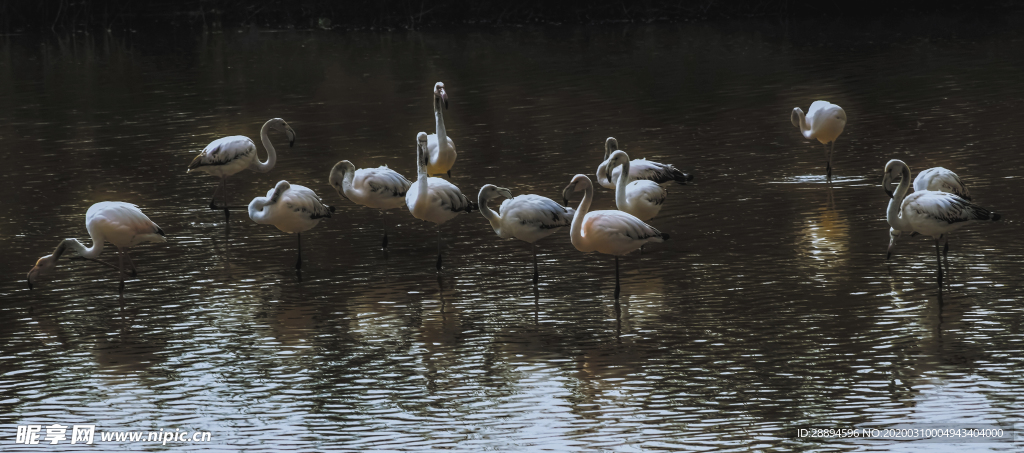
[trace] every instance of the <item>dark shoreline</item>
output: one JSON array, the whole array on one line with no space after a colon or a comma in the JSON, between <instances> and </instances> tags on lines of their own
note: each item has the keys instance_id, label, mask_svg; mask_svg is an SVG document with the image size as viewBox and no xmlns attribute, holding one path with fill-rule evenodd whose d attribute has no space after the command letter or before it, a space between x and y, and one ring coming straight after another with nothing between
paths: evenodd
<instances>
[{"instance_id":1,"label":"dark shoreline","mask_svg":"<svg viewBox=\"0 0 1024 453\"><path fill-rule=\"evenodd\" d=\"M824 4L819 2L775 0L701 1L601 1L553 1L525 0L516 2L468 1L431 2L407 0L372 1L287 0L150 0L0 0L0 33L49 32L91 32L172 26L211 30L252 26L281 29L414 29L453 26L500 26L534 24L575 25L629 23L676 23L758 18L781 22L805 19L864 19L899 20L909 16L940 15L966 20L985 18L996 20L1009 14L1015 15L1024 11L1024 4L1008 1L977 4L926 2L921 1L895 2L880 7L872 2L861 4Z\"/></svg>"}]
</instances>

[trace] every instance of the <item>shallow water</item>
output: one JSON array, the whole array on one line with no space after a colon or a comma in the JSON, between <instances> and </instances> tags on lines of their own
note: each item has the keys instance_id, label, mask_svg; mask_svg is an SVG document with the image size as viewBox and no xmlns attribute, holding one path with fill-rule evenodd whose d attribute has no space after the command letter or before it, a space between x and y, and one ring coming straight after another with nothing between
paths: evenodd
<instances>
[{"instance_id":1,"label":"shallow water","mask_svg":"<svg viewBox=\"0 0 1024 453\"><path fill-rule=\"evenodd\" d=\"M91 423L100 431L210 430L214 441L187 445L189 449L268 451L355 449L556 450L805 449L962 451L965 444L797 439L797 428L880 428L902 423L984 424L1009 430L1024 419L1021 199L1021 118L1024 41L1011 25L971 28L958 37L930 39L931 22L903 24L909 33L879 33L881 25L835 23L825 31L755 24L521 28L439 32L245 32L202 35L0 37L0 154L6 191L0 234L8 248L0 297L0 427L6 450L14 450L15 425ZM653 224L673 238L622 260L622 294L615 299L613 259L575 251L565 229L539 243L541 283L532 286L529 245L498 239L481 215L464 215L444 225L446 269L435 274L436 230L399 210L387 215L391 249L382 254L380 214L341 199L326 182L333 163L347 158L360 167L386 165L414 178L415 134L433 130L430 90L444 80L451 101L445 124L460 153L451 180L471 196L486 182L556 199L574 174L595 172L606 136L615 136L630 156L668 162L697 175L693 184L668 186L669 198ZM264 195L280 178L312 188L338 211L303 237L304 271L295 275L296 238L234 212L229 220L206 208L217 179L184 171L193 156L214 138L237 133L254 137L270 117L284 117L299 134L294 149L277 133L278 166L268 174L245 172L228 179L233 205ZM890 158L904 159L914 171L940 165L957 171L977 201L1005 215L1003 222L965 227L952 237L946 288L936 287L934 245L928 238L903 238L892 261L884 261L888 238L881 170ZM86 238L84 212L103 199L136 203L167 232L168 242L133 248L140 272L119 299L114 271L89 263L63 260L52 278L28 291L24 273L64 237ZM822 98L843 106L850 120L836 147L834 184L825 184L822 145L804 140L788 120L791 109ZM159 444L108 443L106 449L163 450ZM599 188L595 208L613 208L613 191ZM972 449L1013 450L1006 442L969 445Z\"/></svg>"}]
</instances>

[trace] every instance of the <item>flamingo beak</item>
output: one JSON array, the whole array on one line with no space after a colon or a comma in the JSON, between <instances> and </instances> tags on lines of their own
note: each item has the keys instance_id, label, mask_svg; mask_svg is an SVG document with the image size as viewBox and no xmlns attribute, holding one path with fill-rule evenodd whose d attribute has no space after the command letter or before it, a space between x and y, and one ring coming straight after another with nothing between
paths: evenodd
<instances>
[{"instance_id":1,"label":"flamingo beak","mask_svg":"<svg viewBox=\"0 0 1024 453\"><path fill-rule=\"evenodd\" d=\"M286 129L286 134L289 140L289 143L290 147L294 147L295 140L296 138L296 134L293 129L289 126L287 126Z\"/></svg>"},{"instance_id":2,"label":"flamingo beak","mask_svg":"<svg viewBox=\"0 0 1024 453\"><path fill-rule=\"evenodd\" d=\"M446 110L448 109L448 98L445 90L442 88L440 91L441 99L444 105Z\"/></svg>"},{"instance_id":3,"label":"flamingo beak","mask_svg":"<svg viewBox=\"0 0 1024 453\"><path fill-rule=\"evenodd\" d=\"M891 190L887 188L885 188L885 192L886 192L890 199L894 198L894 192Z\"/></svg>"},{"instance_id":4,"label":"flamingo beak","mask_svg":"<svg viewBox=\"0 0 1024 453\"><path fill-rule=\"evenodd\" d=\"M575 191L576 182L572 182L562 191L563 202L564 207L569 205L570 194Z\"/></svg>"},{"instance_id":5,"label":"flamingo beak","mask_svg":"<svg viewBox=\"0 0 1024 453\"><path fill-rule=\"evenodd\" d=\"M41 272L41 271L37 263L30 271L29 271L26 278L29 290L31 290L34 288L33 281Z\"/></svg>"}]
</instances>

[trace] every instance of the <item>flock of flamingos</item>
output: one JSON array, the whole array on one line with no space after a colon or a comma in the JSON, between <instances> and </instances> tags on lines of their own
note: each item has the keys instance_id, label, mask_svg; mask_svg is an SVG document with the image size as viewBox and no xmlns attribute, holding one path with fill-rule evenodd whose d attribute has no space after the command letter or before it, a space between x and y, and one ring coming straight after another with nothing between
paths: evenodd
<instances>
[{"instance_id":1,"label":"flock of flamingos","mask_svg":"<svg viewBox=\"0 0 1024 453\"><path fill-rule=\"evenodd\" d=\"M449 105L444 83L436 83L433 92L436 134L417 133L416 142L417 180L413 182L386 166L358 169L345 159L331 169L329 181L341 197L380 211L407 206L413 217L438 224L437 270L442 268L441 225L461 214L479 210L500 238L515 238L532 244L535 283L538 277L535 243L569 225L571 241L577 250L587 253L596 251L616 257L616 295L620 286L618 257L644 247L646 243L667 241L668 236L644 222L657 216L668 194L660 184L675 182L684 184L693 178L671 165L640 159L631 160L612 136L605 141L605 156L595 175L599 184L615 191L616 210L589 211L595 193L592 181L584 174L576 174L562 193L563 203L535 194L514 196L509 189L487 184L480 189L475 203L450 181L430 175L450 175L457 156L454 142L446 133L442 113ZM972 221L998 220L1001 216L971 202L970 193L955 173L940 167L925 170L913 181L914 193L908 195L911 183L911 170L904 162L894 159L886 164L882 184L890 199L886 216L890 227L889 256L899 236L921 234L935 239L939 283L942 287L942 258L948 250L948 234ZM125 275L136 276L136 269L126 249L144 242L165 242L164 232L135 205L123 202L98 202L86 212L86 227L93 242L89 249L73 237L62 241L51 255L41 257L27 275L29 289L41 276L53 271L60 256L70 247L81 257L118 269L122 293ZM293 146L296 132L281 118L273 118L263 125L260 136L269 156L266 162L259 161L255 142L244 136L223 137L212 142L188 165L188 171L202 171L221 178L209 207L229 215L227 178L246 169L265 173L274 169L277 153L267 134L270 128L284 133ZM256 197L248 204L248 216L256 223L273 225L287 233L296 233L298 240L297 270L301 268L301 233L315 227L323 217L331 217L334 208L323 203L313 190L281 180L263 197ZM790 117L806 139L817 139L826 148L826 180L831 183L833 144L844 129L847 117L842 107L825 101L814 101L806 114L797 106ZM97 259L107 241L118 249L118 266ZM571 194L582 191L584 196L576 210L568 206ZM505 198L496 212L487 203L498 198ZM382 246L387 247L387 231L385 222ZM939 243L947 238L942 252ZM131 273L125 272L126 259Z\"/></svg>"}]
</instances>

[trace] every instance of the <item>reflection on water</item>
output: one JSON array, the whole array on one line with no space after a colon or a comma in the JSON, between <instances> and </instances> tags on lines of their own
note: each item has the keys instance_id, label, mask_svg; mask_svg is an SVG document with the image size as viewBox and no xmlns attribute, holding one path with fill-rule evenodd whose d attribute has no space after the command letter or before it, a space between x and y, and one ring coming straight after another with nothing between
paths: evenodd
<instances>
[{"instance_id":1,"label":"reflection on water","mask_svg":"<svg viewBox=\"0 0 1024 453\"><path fill-rule=\"evenodd\" d=\"M899 422L1009 423L1022 417L1021 257L1019 176L1024 169L1016 110L1024 95L1019 85L1021 37L997 27L967 43L888 36L889 42L785 29L720 25L528 29L409 33L232 32L164 39L144 36L6 37L0 42L0 155L8 191L0 232L8 247L0 313L0 411L6 433L19 424L96 423L103 430L179 428L214 432L211 450L406 449L512 450L557 449L851 449L878 446L862 440L811 442L793 437L796 427L877 427ZM622 260L622 295L614 299L614 259L577 253L564 230L538 243L541 281L533 285L530 249L520 242L499 240L479 214L461 216L444 225L446 270L435 273L436 229L398 210L388 215L389 251L381 251L380 214L335 197L327 182L330 166L344 158L361 167L386 165L412 177L415 132L434 130L429 88L444 80L451 104L444 121L460 149L452 180L467 194L487 183L555 197L574 174L596 169L606 136L616 136L629 153L694 171L696 182L668 187L669 200L652 224L673 238ZM338 212L305 235L302 279L295 278L295 241L234 212L229 220L206 208L217 178L184 173L189 160L213 138L234 134L254 136L268 117L285 117L300 136L294 148L281 148L277 168L266 174L243 172L228 180L232 195L245 202L282 178L317 190ZM908 239L888 263L882 166L895 157L917 168L955 168L980 202L1004 214L1007 222L963 228L950 250L948 284L939 299L931 241ZM132 251L140 272L119 299L115 274L93 262L62 261L53 277L29 292L23 278L31 263L65 237L85 237L84 211L102 199L136 203L168 233L167 244L143 244ZM820 150L790 126L788 112L821 97L843 106L850 120L835 150L833 184L825 184ZM595 210L613 207L612 191L596 193ZM929 448L957 451L957 444L929 444Z\"/></svg>"}]
</instances>

